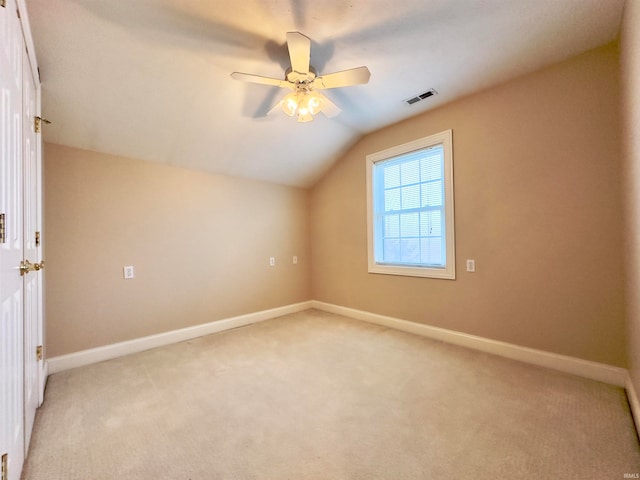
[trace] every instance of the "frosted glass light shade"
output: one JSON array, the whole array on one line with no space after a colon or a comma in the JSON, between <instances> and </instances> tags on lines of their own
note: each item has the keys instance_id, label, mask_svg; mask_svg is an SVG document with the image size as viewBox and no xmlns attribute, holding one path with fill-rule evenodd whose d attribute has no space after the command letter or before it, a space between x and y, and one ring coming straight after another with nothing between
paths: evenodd
<instances>
[{"instance_id":1,"label":"frosted glass light shade","mask_svg":"<svg viewBox=\"0 0 640 480\"><path fill-rule=\"evenodd\" d=\"M282 110L289 116L294 116L298 108L298 100L296 91L286 95L283 99L281 103Z\"/></svg>"}]
</instances>

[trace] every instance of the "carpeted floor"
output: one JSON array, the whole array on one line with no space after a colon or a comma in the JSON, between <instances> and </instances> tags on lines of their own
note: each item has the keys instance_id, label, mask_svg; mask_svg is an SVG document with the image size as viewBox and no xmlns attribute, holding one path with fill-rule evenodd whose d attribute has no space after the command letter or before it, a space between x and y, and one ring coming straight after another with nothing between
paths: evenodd
<instances>
[{"instance_id":1,"label":"carpeted floor","mask_svg":"<svg viewBox=\"0 0 640 480\"><path fill-rule=\"evenodd\" d=\"M50 376L44 404L38 412L30 450L22 480L181 479L391 479L623 479L625 474L640 473L640 448L623 389L508 360L319 311L312 310Z\"/></svg>"}]
</instances>

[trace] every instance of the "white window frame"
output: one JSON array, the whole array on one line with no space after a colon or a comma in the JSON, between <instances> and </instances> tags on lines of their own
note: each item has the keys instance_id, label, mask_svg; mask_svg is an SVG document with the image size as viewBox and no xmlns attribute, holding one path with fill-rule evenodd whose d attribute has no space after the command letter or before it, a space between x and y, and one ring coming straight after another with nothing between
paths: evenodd
<instances>
[{"instance_id":1,"label":"white window frame","mask_svg":"<svg viewBox=\"0 0 640 480\"><path fill-rule=\"evenodd\" d=\"M443 132L425 137L375 153L367 155L366 160L367 206L368 273L448 279L455 279L456 272L455 263L454 201L453 168L452 130L448 130ZM444 157L445 243L446 259L445 267L420 266L396 264L382 264L375 261L375 229L373 201L373 181L372 174L374 165L414 151L430 148L439 145L443 145Z\"/></svg>"}]
</instances>

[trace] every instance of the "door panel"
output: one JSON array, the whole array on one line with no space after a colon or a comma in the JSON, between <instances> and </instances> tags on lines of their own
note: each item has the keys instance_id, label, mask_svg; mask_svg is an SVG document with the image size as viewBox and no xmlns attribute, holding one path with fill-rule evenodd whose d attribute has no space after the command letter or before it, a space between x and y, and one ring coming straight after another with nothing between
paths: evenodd
<instances>
[{"instance_id":1,"label":"door panel","mask_svg":"<svg viewBox=\"0 0 640 480\"><path fill-rule=\"evenodd\" d=\"M37 171L38 165L36 151L36 135L34 129L34 118L36 114L36 89L31 70L29 59L25 52L23 66L23 153L24 157L23 172L24 203L23 207L24 237L24 258L32 262L38 263L38 255L35 236L37 229ZM25 456L27 452L36 411L39 401L38 389L39 381L38 369L39 365L36 355L36 349L39 344L38 327L39 277L41 272L32 272L24 275L24 342L25 354L24 358L25 450Z\"/></svg>"},{"instance_id":2,"label":"door panel","mask_svg":"<svg viewBox=\"0 0 640 480\"><path fill-rule=\"evenodd\" d=\"M22 53L24 49L21 27L16 12L16 0L6 0L6 8L0 8L0 153L1 166L0 173L0 214L5 213L6 241L0 244L0 304L1 308L0 343L0 427L0 454L8 454L8 471L10 480L19 480L24 456L24 393L23 389L24 369L23 280L19 273L19 266L23 256L23 226L22 119Z\"/></svg>"}]
</instances>

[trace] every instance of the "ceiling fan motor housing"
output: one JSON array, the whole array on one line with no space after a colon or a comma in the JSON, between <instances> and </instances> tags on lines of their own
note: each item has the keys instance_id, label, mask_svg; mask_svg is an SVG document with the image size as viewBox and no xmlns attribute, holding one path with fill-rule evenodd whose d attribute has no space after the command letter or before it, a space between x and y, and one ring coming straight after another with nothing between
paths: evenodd
<instances>
[{"instance_id":1,"label":"ceiling fan motor housing","mask_svg":"<svg viewBox=\"0 0 640 480\"><path fill-rule=\"evenodd\" d=\"M315 70L310 66L308 72L298 72L289 67L285 73L286 80L297 85L302 83L307 84L312 82L317 76Z\"/></svg>"}]
</instances>

